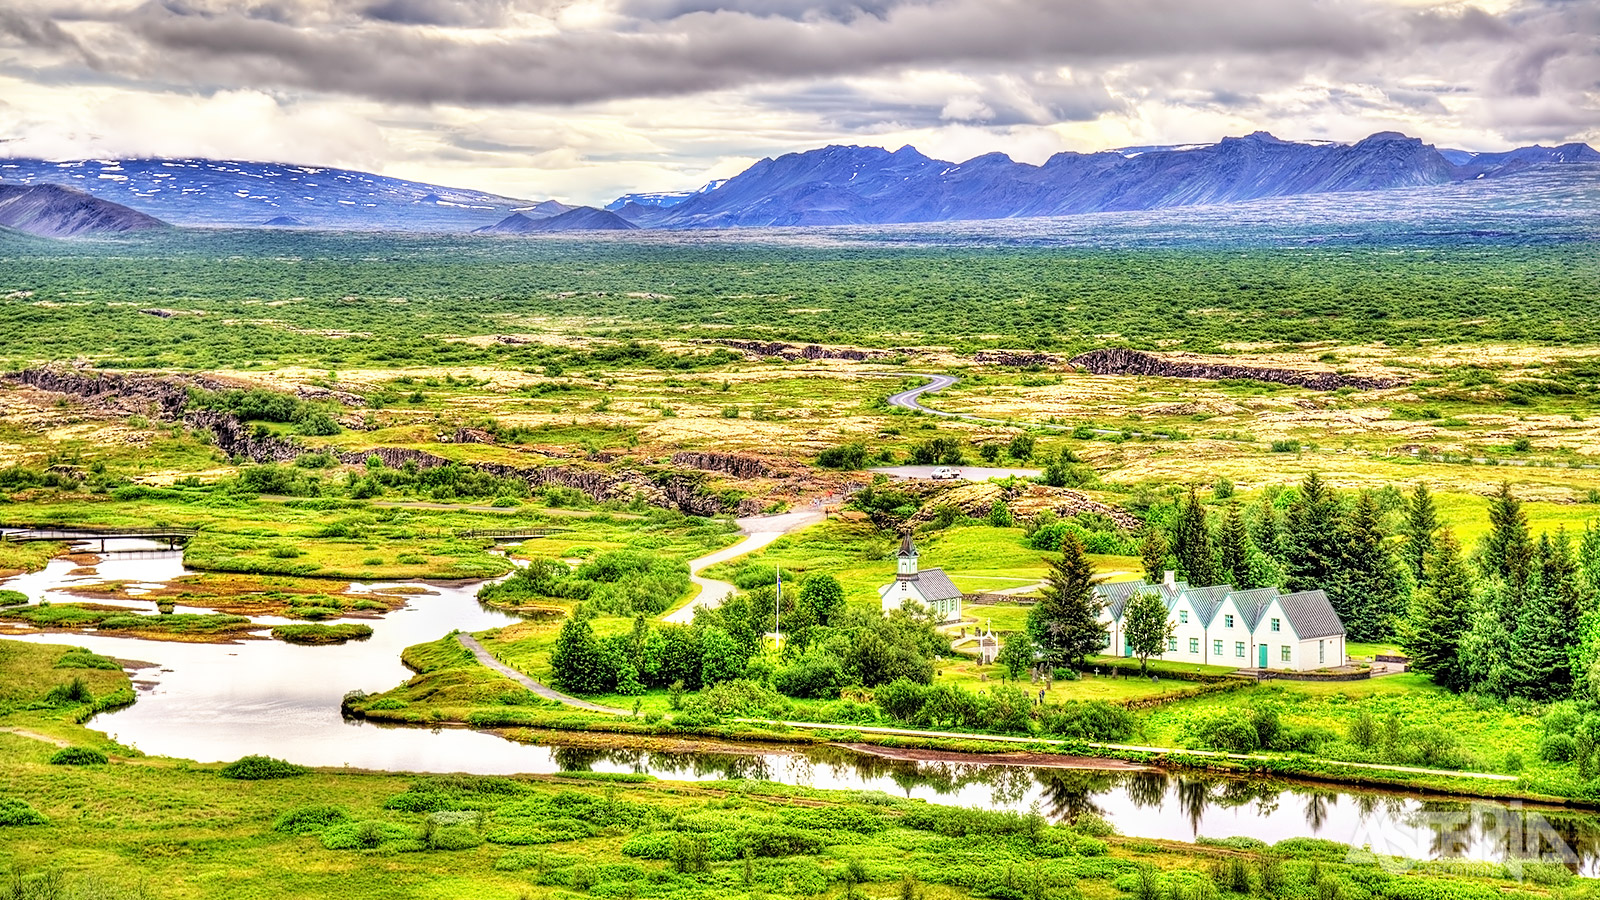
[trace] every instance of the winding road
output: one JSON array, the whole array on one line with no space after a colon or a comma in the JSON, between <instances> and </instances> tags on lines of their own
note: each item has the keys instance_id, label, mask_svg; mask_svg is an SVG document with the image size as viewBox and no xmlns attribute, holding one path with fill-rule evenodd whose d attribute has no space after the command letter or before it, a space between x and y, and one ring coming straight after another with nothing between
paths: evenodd
<instances>
[{"instance_id":1,"label":"winding road","mask_svg":"<svg viewBox=\"0 0 1600 900\"><path fill-rule=\"evenodd\" d=\"M662 616L662 621L675 624L691 624L696 608L716 608L736 591L735 585L727 582L703 577L697 573L709 567L758 550L769 545L784 535L824 520L826 513L819 509L768 516L747 517L736 520L739 529L746 537L734 545L690 561L691 580L699 589L698 593L684 605Z\"/></svg>"}]
</instances>

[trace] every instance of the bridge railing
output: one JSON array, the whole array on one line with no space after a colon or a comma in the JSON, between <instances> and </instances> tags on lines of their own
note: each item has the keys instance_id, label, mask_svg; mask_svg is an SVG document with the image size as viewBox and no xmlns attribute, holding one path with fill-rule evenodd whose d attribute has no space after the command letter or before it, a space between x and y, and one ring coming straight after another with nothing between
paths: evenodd
<instances>
[{"instance_id":1,"label":"bridge railing","mask_svg":"<svg viewBox=\"0 0 1600 900\"><path fill-rule=\"evenodd\" d=\"M455 533L458 538L470 539L514 540L543 538L572 532L571 528L550 527L548 528L511 529L478 529L460 530Z\"/></svg>"},{"instance_id":2,"label":"bridge railing","mask_svg":"<svg viewBox=\"0 0 1600 900\"><path fill-rule=\"evenodd\" d=\"M195 536L199 531L193 528L160 526L144 527L80 527L61 525L0 525L0 541L13 542L59 540L82 540L120 538L156 538L172 540L186 540Z\"/></svg>"}]
</instances>

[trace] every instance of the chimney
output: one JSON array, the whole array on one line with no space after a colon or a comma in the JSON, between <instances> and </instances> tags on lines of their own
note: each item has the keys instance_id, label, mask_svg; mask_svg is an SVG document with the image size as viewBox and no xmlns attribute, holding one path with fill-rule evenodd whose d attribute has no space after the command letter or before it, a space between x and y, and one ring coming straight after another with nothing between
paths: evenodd
<instances>
[{"instance_id":1,"label":"chimney","mask_svg":"<svg viewBox=\"0 0 1600 900\"><path fill-rule=\"evenodd\" d=\"M1164 586L1171 589L1175 589L1176 585L1176 574L1174 570L1166 570L1164 574L1163 583Z\"/></svg>"}]
</instances>

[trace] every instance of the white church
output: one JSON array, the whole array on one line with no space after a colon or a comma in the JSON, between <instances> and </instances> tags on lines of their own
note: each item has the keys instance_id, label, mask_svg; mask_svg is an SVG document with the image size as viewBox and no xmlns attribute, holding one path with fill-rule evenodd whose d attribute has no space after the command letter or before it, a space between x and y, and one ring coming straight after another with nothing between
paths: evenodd
<instances>
[{"instance_id":1,"label":"white church","mask_svg":"<svg viewBox=\"0 0 1600 900\"><path fill-rule=\"evenodd\" d=\"M903 536L897 559L897 574L895 580L879 589L882 610L885 614L901 608L909 601L919 604L931 612L938 623L945 624L959 622L962 617L963 594L941 568L918 570L918 555L911 536L908 531Z\"/></svg>"}]
</instances>

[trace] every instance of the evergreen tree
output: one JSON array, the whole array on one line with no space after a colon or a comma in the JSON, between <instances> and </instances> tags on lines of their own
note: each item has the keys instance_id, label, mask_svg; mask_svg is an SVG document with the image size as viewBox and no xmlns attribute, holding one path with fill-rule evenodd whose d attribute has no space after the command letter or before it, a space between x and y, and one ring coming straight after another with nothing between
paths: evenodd
<instances>
[{"instance_id":1,"label":"evergreen tree","mask_svg":"<svg viewBox=\"0 0 1600 900\"><path fill-rule=\"evenodd\" d=\"M1093 590L1092 570L1076 535L1069 531L1063 534L1061 557L1049 561L1050 569L1038 603L1031 608L1027 620L1027 632L1050 664L1079 667L1087 655L1104 650L1107 638L1106 627L1097 619L1103 605Z\"/></svg>"},{"instance_id":2,"label":"evergreen tree","mask_svg":"<svg viewBox=\"0 0 1600 900\"><path fill-rule=\"evenodd\" d=\"M1402 578L1384 542L1382 515L1375 498L1370 492L1362 491L1349 515L1344 518L1338 534L1339 550L1336 566L1324 585L1331 603L1343 622L1350 638L1360 641L1374 641L1390 637L1397 619L1404 615L1404 595Z\"/></svg>"},{"instance_id":3,"label":"evergreen tree","mask_svg":"<svg viewBox=\"0 0 1600 900\"><path fill-rule=\"evenodd\" d=\"M1257 507L1254 519L1254 543L1257 549L1276 563L1281 560L1281 536L1282 526L1279 514L1270 496L1264 496Z\"/></svg>"},{"instance_id":4,"label":"evergreen tree","mask_svg":"<svg viewBox=\"0 0 1600 900\"><path fill-rule=\"evenodd\" d=\"M1148 526L1140 545L1140 557L1146 580L1153 584L1161 582L1165 576L1168 547L1164 536L1159 529L1153 526Z\"/></svg>"},{"instance_id":5,"label":"evergreen tree","mask_svg":"<svg viewBox=\"0 0 1600 900\"><path fill-rule=\"evenodd\" d=\"M1427 558L1433 549L1436 535L1440 526L1432 496L1425 483L1419 482L1405 506L1405 516L1400 530L1406 540L1402 554L1416 584L1421 585L1425 583Z\"/></svg>"},{"instance_id":6,"label":"evergreen tree","mask_svg":"<svg viewBox=\"0 0 1600 900\"><path fill-rule=\"evenodd\" d=\"M1518 615L1518 626L1512 637L1513 654L1510 660L1518 695L1542 701L1564 698L1572 691L1572 656L1581 636L1577 598L1577 566L1565 533L1561 532L1554 541L1545 533L1537 544L1535 577Z\"/></svg>"},{"instance_id":7,"label":"evergreen tree","mask_svg":"<svg viewBox=\"0 0 1600 900\"><path fill-rule=\"evenodd\" d=\"M1519 611L1527 597L1535 561L1535 549L1521 503L1510 491L1509 484L1504 482L1489 506L1491 529L1484 539L1479 560L1485 577L1498 579L1505 589L1497 593L1501 600L1498 612L1506 629L1510 631L1516 627Z\"/></svg>"},{"instance_id":8,"label":"evergreen tree","mask_svg":"<svg viewBox=\"0 0 1600 900\"><path fill-rule=\"evenodd\" d=\"M1283 562L1287 591L1327 589L1341 568L1342 544L1340 533L1343 515L1338 495L1312 471L1302 482L1299 495L1289 508L1282 534Z\"/></svg>"},{"instance_id":9,"label":"evergreen tree","mask_svg":"<svg viewBox=\"0 0 1600 900\"><path fill-rule=\"evenodd\" d=\"M1600 609L1600 522L1592 521L1586 525L1585 530L1579 542L1576 560L1579 572L1579 606L1585 615L1595 612Z\"/></svg>"},{"instance_id":10,"label":"evergreen tree","mask_svg":"<svg viewBox=\"0 0 1600 900\"><path fill-rule=\"evenodd\" d=\"M1157 594L1142 594L1131 599L1124 611L1125 634L1131 652L1139 658L1141 675L1147 672L1147 661L1150 656L1161 656L1166 650L1168 641L1175 633L1175 625L1169 621L1166 605Z\"/></svg>"},{"instance_id":11,"label":"evergreen tree","mask_svg":"<svg viewBox=\"0 0 1600 900\"><path fill-rule=\"evenodd\" d=\"M551 657L553 679L559 687L577 693L599 693L609 688L615 673L608 672L604 662L602 651L587 618L573 615L564 622Z\"/></svg>"},{"instance_id":12,"label":"evergreen tree","mask_svg":"<svg viewBox=\"0 0 1600 900\"><path fill-rule=\"evenodd\" d=\"M1469 686L1464 662L1461 656L1461 643L1475 605L1473 576L1462 559L1459 544L1447 529L1435 535L1433 552L1428 557L1423 585L1414 596L1406 634L1406 646L1412 658L1410 668L1429 674L1436 683L1452 691L1461 692Z\"/></svg>"},{"instance_id":13,"label":"evergreen tree","mask_svg":"<svg viewBox=\"0 0 1600 900\"><path fill-rule=\"evenodd\" d=\"M1510 667L1511 637L1494 603L1478 601L1474 605L1474 609L1460 643L1459 659L1470 690L1502 698L1510 696L1516 688L1515 674Z\"/></svg>"},{"instance_id":14,"label":"evergreen tree","mask_svg":"<svg viewBox=\"0 0 1600 900\"><path fill-rule=\"evenodd\" d=\"M1191 486L1187 499L1179 513L1172 544L1172 551L1177 560L1178 574L1194 586L1210 586L1222 583L1211 542L1206 513L1198 498L1196 490Z\"/></svg>"},{"instance_id":15,"label":"evergreen tree","mask_svg":"<svg viewBox=\"0 0 1600 900\"><path fill-rule=\"evenodd\" d=\"M1231 503L1217 535L1219 571L1222 580L1238 589L1249 589L1262 586L1256 582L1252 560L1253 550L1247 525L1241 507L1236 503Z\"/></svg>"}]
</instances>

